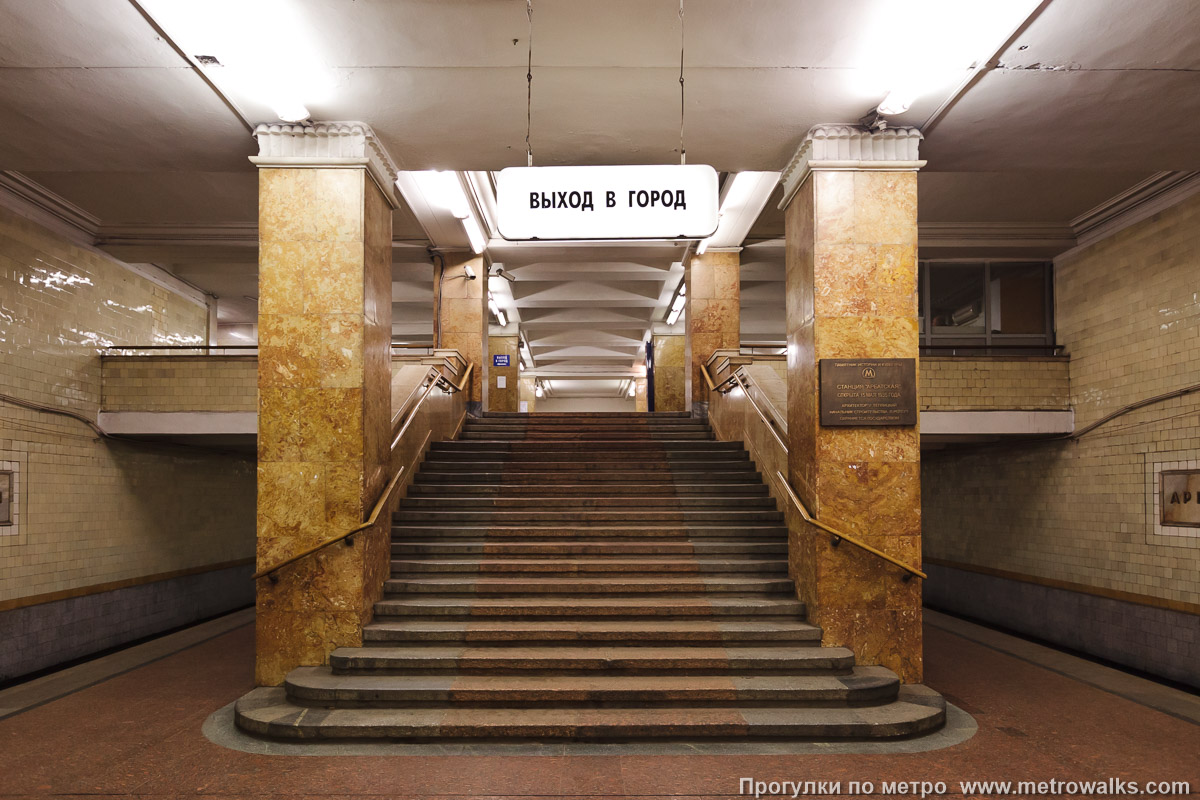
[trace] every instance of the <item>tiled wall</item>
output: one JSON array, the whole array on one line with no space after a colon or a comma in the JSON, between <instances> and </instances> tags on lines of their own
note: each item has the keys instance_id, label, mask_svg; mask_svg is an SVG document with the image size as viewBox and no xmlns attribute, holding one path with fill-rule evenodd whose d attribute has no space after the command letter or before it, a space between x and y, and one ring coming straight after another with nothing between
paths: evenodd
<instances>
[{"instance_id":1,"label":"tiled wall","mask_svg":"<svg viewBox=\"0 0 1200 800\"><path fill-rule=\"evenodd\" d=\"M254 467L252 459L205 453L194 449L157 447L101 440L81 421L0 402L0 460L21 465L21 518L15 535L0 534L0 608L43 595L244 559L254 554ZM0 392L94 418L101 403L101 347L110 344L182 344L204 340L206 309L137 275L102 254L72 245L16 214L0 209Z\"/></svg>"},{"instance_id":2,"label":"tiled wall","mask_svg":"<svg viewBox=\"0 0 1200 800\"><path fill-rule=\"evenodd\" d=\"M1070 407L1069 380L1069 361L1067 357L925 357L920 358L919 387L921 408L926 410L949 411L995 409L1020 410L1064 410Z\"/></svg>"},{"instance_id":3,"label":"tiled wall","mask_svg":"<svg viewBox=\"0 0 1200 800\"><path fill-rule=\"evenodd\" d=\"M102 358L103 411L220 411L257 412L257 358L253 356L117 356Z\"/></svg>"},{"instance_id":4,"label":"tiled wall","mask_svg":"<svg viewBox=\"0 0 1200 800\"><path fill-rule=\"evenodd\" d=\"M1153 500L1156 466L1193 460L1200 449L1200 396L1198 392L1151 405L1117 418L1077 441L956 452L950 450L926 454L923 464L925 556L951 565L972 566L1079 585L1100 596L1118 596L1181 611L1192 636L1200 632L1200 529L1163 529L1156 525ZM1194 197L1056 263L1056 315L1059 341L1070 355L1070 393L1079 429L1128 404L1200 382L1200 310L1196 282L1200 269L1200 197ZM1079 620L1080 625L1104 629L1101 620ZM1020 627L1021 620L1007 619L1010 627Z\"/></svg>"}]
</instances>

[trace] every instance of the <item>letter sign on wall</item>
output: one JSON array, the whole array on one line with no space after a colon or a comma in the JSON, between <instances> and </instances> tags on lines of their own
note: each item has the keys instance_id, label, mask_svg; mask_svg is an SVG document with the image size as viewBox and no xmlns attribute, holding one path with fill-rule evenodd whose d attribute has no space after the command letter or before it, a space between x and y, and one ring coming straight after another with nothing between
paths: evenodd
<instances>
[{"instance_id":1,"label":"letter sign on wall","mask_svg":"<svg viewBox=\"0 0 1200 800\"><path fill-rule=\"evenodd\" d=\"M13 524L12 509L13 473L10 471L0 471L0 525L8 526Z\"/></svg>"},{"instance_id":2,"label":"letter sign on wall","mask_svg":"<svg viewBox=\"0 0 1200 800\"><path fill-rule=\"evenodd\" d=\"M1160 500L1162 525L1169 526L1200 527L1200 470L1172 470L1161 472L1161 493Z\"/></svg>"},{"instance_id":3,"label":"letter sign on wall","mask_svg":"<svg viewBox=\"0 0 1200 800\"><path fill-rule=\"evenodd\" d=\"M518 167L502 169L497 178L498 228L506 240L585 240L705 238L715 233L718 220L718 178L714 168L703 165L652 165L648 166Z\"/></svg>"}]
</instances>

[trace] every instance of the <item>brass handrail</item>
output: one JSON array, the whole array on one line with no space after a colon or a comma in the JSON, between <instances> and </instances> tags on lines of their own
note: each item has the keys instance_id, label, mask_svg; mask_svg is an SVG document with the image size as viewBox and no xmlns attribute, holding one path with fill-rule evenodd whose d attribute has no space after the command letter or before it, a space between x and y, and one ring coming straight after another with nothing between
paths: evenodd
<instances>
[{"instance_id":1,"label":"brass handrail","mask_svg":"<svg viewBox=\"0 0 1200 800\"><path fill-rule=\"evenodd\" d=\"M844 540L857 547L907 571L901 580L908 581L914 575L926 580L927 574L851 536L830 527L813 517L795 493L783 473L777 470L776 475L785 491L805 521L833 536L832 544L836 547ZM743 389L745 395L760 418L770 431L786 454L788 450L787 445L779 435L776 424L768 418L751 394L746 379L736 372L732 376ZM712 388L711 380L705 370L705 376Z\"/></svg>"},{"instance_id":2,"label":"brass handrail","mask_svg":"<svg viewBox=\"0 0 1200 800\"><path fill-rule=\"evenodd\" d=\"M830 534L834 538L832 543L835 547L843 540L863 550L887 561L909 573L904 576L903 580L909 580L914 575L926 580L927 575L922 571L907 564L851 536L830 527L811 516L802 502L795 493L782 472L777 470L776 475L792 502L805 520L814 526Z\"/></svg>"},{"instance_id":3,"label":"brass handrail","mask_svg":"<svg viewBox=\"0 0 1200 800\"><path fill-rule=\"evenodd\" d=\"M734 381L735 376L731 375L719 384L715 384L709 372L704 364L700 364L699 367L702 375L710 391L716 391L720 392L722 387Z\"/></svg>"},{"instance_id":4,"label":"brass handrail","mask_svg":"<svg viewBox=\"0 0 1200 800\"><path fill-rule=\"evenodd\" d=\"M373 508L367 521L346 532L328 539L269 567L260 570L253 575L252 579L257 580L265 576L270 576L273 583L278 580L275 573L288 566L331 545L344 541L349 545L353 544L352 537L357 533L372 527L376 524L380 513L390 499L395 488L405 471L405 467L401 466L380 495ZM403 425L393 438L390 449L394 450L414 419L419 408L435 387L440 387L449 393L462 391L471 373L473 364L468 364L462 380L456 385L434 370L427 377L430 381L424 393L409 412Z\"/></svg>"},{"instance_id":5,"label":"brass handrail","mask_svg":"<svg viewBox=\"0 0 1200 800\"><path fill-rule=\"evenodd\" d=\"M367 521L344 533L326 540L286 559L268 568L264 568L253 575L254 580L270 575L272 582L277 582L277 577L273 574L288 566L331 545L342 541L346 542L348 546L353 544L352 537L357 533L372 527L377 523L378 517L406 469L402 466L393 477L380 496Z\"/></svg>"},{"instance_id":6,"label":"brass handrail","mask_svg":"<svg viewBox=\"0 0 1200 800\"><path fill-rule=\"evenodd\" d=\"M760 418L767 427L785 453L789 450L787 446L777 430L778 426L774 421L768 418L759 405L754 399L750 391L749 385L743 377L739 373L735 373L732 377L742 389L747 399L755 410Z\"/></svg>"}]
</instances>

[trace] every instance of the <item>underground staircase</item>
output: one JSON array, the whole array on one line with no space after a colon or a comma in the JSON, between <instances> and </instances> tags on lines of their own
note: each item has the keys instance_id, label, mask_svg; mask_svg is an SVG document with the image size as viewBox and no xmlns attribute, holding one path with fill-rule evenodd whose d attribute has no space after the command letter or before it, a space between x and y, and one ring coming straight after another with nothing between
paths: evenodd
<instances>
[{"instance_id":1,"label":"underground staircase","mask_svg":"<svg viewBox=\"0 0 1200 800\"><path fill-rule=\"evenodd\" d=\"M786 527L741 443L716 441L706 423L684 415L662 414L489 414L466 423L459 439L434 444L394 518L391 575L361 647L335 649L327 666L297 668L280 688L259 688L238 702L235 721L245 731L274 738L430 741L528 740L595 741L742 739L838 740L913 736L941 727L946 709L941 696L921 686L903 686L886 667L856 665L849 649L821 646L821 630L807 623L787 573Z\"/></svg>"}]
</instances>

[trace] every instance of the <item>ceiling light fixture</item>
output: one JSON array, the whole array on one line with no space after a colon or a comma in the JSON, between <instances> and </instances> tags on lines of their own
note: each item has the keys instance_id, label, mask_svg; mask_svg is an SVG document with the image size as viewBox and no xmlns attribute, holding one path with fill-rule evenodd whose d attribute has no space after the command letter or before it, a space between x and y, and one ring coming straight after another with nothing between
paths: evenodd
<instances>
[{"instance_id":1,"label":"ceiling light fixture","mask_svg":"<svg viewBox=\"0 0 1200 800\"><path fill-rule=\"evenodd\" d=\"M487 237L473 209L458 173L444 170L425 170L402 173L397 180L398 189L411 201L407 195L413 185L431 209L447 212L459 221L474 254L481 254L487 246Z\"/></svg>"},{"instance_id":2,"label":"ceiling light fixture","mask_svg":"<svg viewBox=\"0 0 1200 800\"><path fill-rule=\"evenodd\" d=\"M666 321L668 325L674 325L682 312L686 306L686 286L682 284L675 298Z\"/></svg>"},{"instance_id":3,"label":"ceiling light fixture","mask_svg":"<svg viewBox=\"0 0 1200 800\"><path fill-rule=\"evenodd\" d=\"M488 307L491 312L496 318L501 327L505 327L507 324L506 316L495 301L491 292L489 290L487 298Z\"/></svg>"},{"instance_id":4,"label":"ceiling light fixture","mask_svg":"<svg viewBox=\"0 0 1200 800\"><path fill-rule=\"evenodd\" d=\"M636 393L636 383L631 380L629 384L628 392L627 393L628 397L635 397Z\"/></svg>"},{"instance_id":5,"label":"ceiling light fixture","mask_svg":"<svg viewBox=\"0 0 1200 800\"><path fill-rule=\"evenodd\" d=\"M960 0L910 0L904 3L880 3L871 17L871 28L863 38L863 63L870 65L859 73L860 91L870 96L884 96L876 110L879 115L897 115L906 112L922 96L954 85L969 71L982 65L1023 24L1039 5L1042 0L975 0L965 3Z\"/></svg>"},{"instance_id":6,"label":"ceiling light fixture","mask_svg":"<svg viewBox=\"0 0 1200 800\"><path fill-rule=\"evenodd\" d=\"M202 3L181 2L177 0L140 0L141 7L181 50L190 55L200 70L237 104L247 106L252 116L257 114L253 105L268 106L282 121L295 123L310 119L309 104L322 102L333 93L333 80L316 47L316 38L297 12L298 4L291 0L206 0Z\"/></svg>"},{"instance_id":7,"label":"ceiling light fixture","mask_svg":"<svg viewBox=\"0 0 1200 800\"><path fill-rule=\"evenodd\" d=\"M535 397L540 398L544 397L544 391L540 383L536 383L535 386Z\"/></svg>"},{"instance_id":8,"label":"ceiling light fixture","mask_svg":"<svg viewBox=\"0 0 1200 800\"><path fill-rule=\"evenodd\" d=\"M696 255L703 255L710 246L739 247L768 200L779 180L779 172L744 171L730 175L727 179L720 202L717 230L710 236L697 242Z\"/></svg>"}]
</instances>

